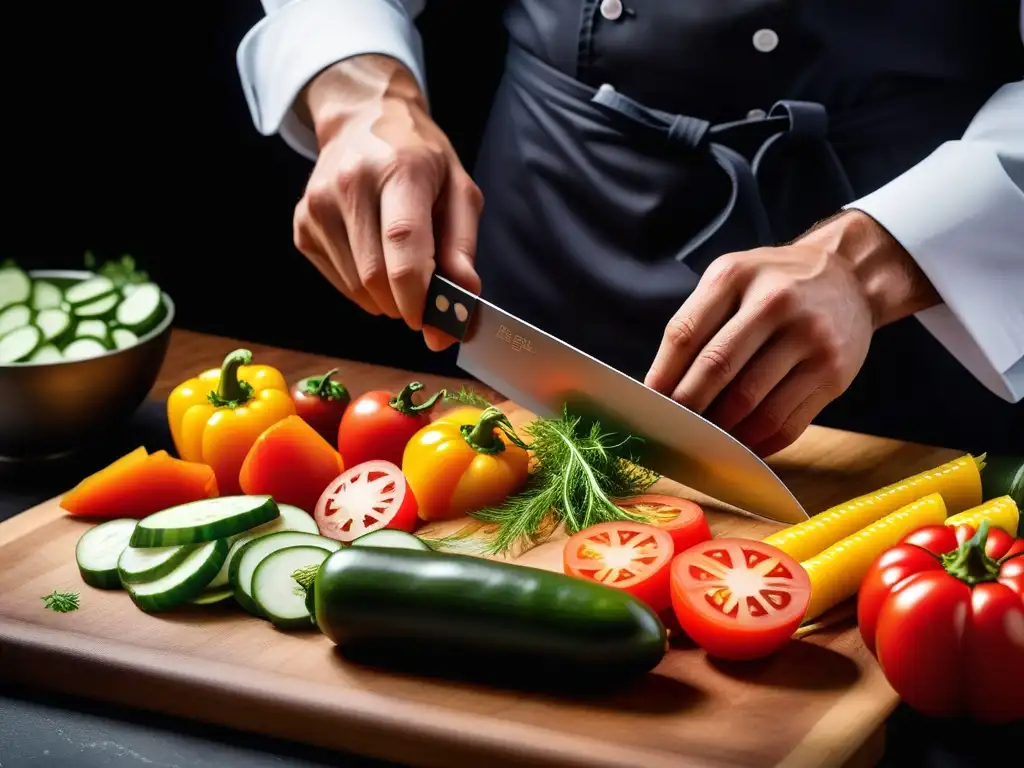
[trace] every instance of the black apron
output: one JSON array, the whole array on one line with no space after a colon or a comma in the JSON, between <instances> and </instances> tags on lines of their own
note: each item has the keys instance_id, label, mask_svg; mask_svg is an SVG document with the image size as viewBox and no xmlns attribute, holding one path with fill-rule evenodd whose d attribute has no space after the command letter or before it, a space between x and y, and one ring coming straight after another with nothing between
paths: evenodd
<instances>
[{"instance_id":1,"label":"black apron","mask_svg":"<svg viewBox=\"0 0 1024 768\"><path fill-rule=\"evenodd\" d=\"M709 263L724 253L784 243L861 195L874 190L920 161L944 141L960 137L973 116L999 86L1024 76L1016 0L865 0L726 2L719 0L516 0L506 9L509 55L477 159L475 175L487 201L479 232L478 261L486 298L642 381L657 349L666 323L694 288ZM971 450L1008 451L1024 446L1024 406L1006 404L980 384L912 317L876 332L867 362L850 389L824 411L815 423Z\"/></svg>"}]
</instances>

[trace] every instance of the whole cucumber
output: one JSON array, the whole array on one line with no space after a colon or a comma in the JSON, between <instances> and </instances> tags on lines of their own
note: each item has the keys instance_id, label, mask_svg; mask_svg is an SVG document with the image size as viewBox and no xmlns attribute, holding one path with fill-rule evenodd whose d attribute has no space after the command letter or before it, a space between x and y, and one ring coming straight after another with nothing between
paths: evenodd
<instances>
[{"instance_id":1,"label":"whole cucumber","mask_svg":"<svg viewBox=\"0 0 1024 768\"><path fill-rule=\"evenodd\" d=\"M351 547L332 553L319 568L314 585L315 618L320 629L343 653L371 655L376 663L391 653L396 663L428 664L433 669L450 663L463 670L471 666L501 668L517 677L532 672L548 679L552 676L615 682L650 671L662 660L667 648L667 631L658 617L646 604L620 590L562 574L463 555L407 550Z\"/></svg>"}]
</instances>

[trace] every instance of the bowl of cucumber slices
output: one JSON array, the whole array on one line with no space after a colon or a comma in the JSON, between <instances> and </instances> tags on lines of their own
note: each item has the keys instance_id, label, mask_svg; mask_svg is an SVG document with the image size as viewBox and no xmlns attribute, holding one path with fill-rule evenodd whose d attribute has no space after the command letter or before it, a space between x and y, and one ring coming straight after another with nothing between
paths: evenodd
<instances>
[{"instance_id":1,"label":"bowl of cucumber slices","mask_svg":"<svg viewBox=\"0 0 1024 768\"><path fill-rule=\"evenodd\" d=\"M0 460L23 460L61 455L85 446L91 438L129 416L143 401L154 384L166 354L175 311L173 302L156 284L147 280L119 280L115 273L61 270L23 270L16 266L0 267Z\"/></svg>"}]
</instances>

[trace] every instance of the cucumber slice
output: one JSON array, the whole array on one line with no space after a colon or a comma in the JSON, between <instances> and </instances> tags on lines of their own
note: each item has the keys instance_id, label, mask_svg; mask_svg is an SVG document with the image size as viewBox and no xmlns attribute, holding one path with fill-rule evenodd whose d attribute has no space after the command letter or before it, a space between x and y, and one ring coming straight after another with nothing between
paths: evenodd
<instances>
[{"instance_id":1,"label":"cucumber slice","mask_svg":"<svg viewBox=\"0 0 1024 768\"><path fill-rule=\"evenodd\" d=\"M194 546L179 545L181 546L136 548L128 545L121 554L117 564L120 579L124 583L136 583L156 580L166 575L184 561L193 550Z\"/></svg>"},{"instance_id":2,"label":"cucumber slice","mask_svg":"<svg viewBox=\"0 0 1024 768\"><path fill-rule=\"evenodd\" d=\"M192 599L190 602L197 605L208 605L217 603L233 598L233 590L230 588L224 588L216 589L207 587L198 597Z\"/></svg>"},{"instance_id":3,"label":"cucumber slice","mask_svg":"<svg viewBox=\"0 0 1024 768\"><path fill-rule=\"evenodd\" d=\"M35 281L32 290L32 307L37 311L54 308L59 308L63 300L63 295L60 289L51 283L44 281Z\"/></svg>"},{"instance_id":4,"label":"cucumber slice","mask_svg":"<svg viewBox=\"0 0 1024 768\"><path fill-rule=\"evenodd\" d=\"M116 287L111 280L102 276L96 276L75 284L70 287L65 291L64 300L73 307L85 305L116 293Z\"/></svg>"},{"instance_id":5,"label":"cucumber slice","mask_svg":"<svg viewBox=\"0 0 1024 768\"><path fill-rule=\"evenodd\" d=\"M407 549L425 551L431 551L429 546L419 538L412 534L397 530L387 529L382 529L362 535L353 540L350 545L362 547L379 547L397 549Z\"/></svg>"},{"instance_id":6,"label":"cucumber slice","mask_svg":"<svg viewBox=\"0 0 1024 768\"><path fill-rule=\"evenodd\" d=\"M133 346L138 343L138 336L130 330L122 328L115 328L110 332L115 349L125 349Z\"/></svg>"},{"instance_id":7,"label":"cucumber slice","mask_svg":"<svg viewBox=\"0 0 1024 768\"><path fill-rule=\"evenodd\" d=\"M72 324L70 315L61 309L52 308L39 311L34 323L42 332L44 341L48 343L60 341L70 329Z\"/></svg>"},{"instance_id":8,"label":"cucumber slice","mask_svg":"<svg viewBox=\"0 0 1024 768\"><path fill-rule=\"evenodd\" d=\"M74 306L73 311L76 316L80 318L107 318L114 314L120 300L119 294L110 294L91 302Z\"/></svg>"},{"instance_id":9,"label":"cucumber slice","mask_svg":"<svg viewBox=\"0 0 1024 768\"><path fill-rule=\"evenodd\" d=\"M292 531L283 531L269 534L247 542L238 553L232 563L229 576L236 600L243 608L257 616L263 616L262 612L252 596L252 577L259 563L267 556L276 551L290 547L307 546L316 547L331 552L342 548L341 542L321 536L308 533Z\"/></svg>"},{"instance_id":10,"label":"cucumber slice","mask_svg":"<svg viewBox=\"0 0 1024 768\"><path fill-rule=\"evenodd\" d=\"M37 349L29 358L29 362L38 363L54 363L63 361L64 359L60 351L54 346L48 344Z\"/></svg>"},{"instance_id":11,"label":"cucumber slice","mask_svg":"<svg viewBox=\"0 0 1024 768\"><path fill-rule=\"evenodd\" d=\"M8 307L0 311L0 337L13 330L29 325L32 313L29 307L23 304L16 304Z\"/></svg>"},{"instance_id":12,"label":"cucumber slice","mask_svg":"<svg viewBox=\"0 0 1024 768\"><path fill-rule=\"evenodd\" d=\"M312 546L293 546L275 551L263 558L256 567L252 577L252 597L262 612L278 629L312 629L314 626L310 619L310 613L306 606L306 590L291 576L296 570L313 565L319 566L330 554L327 550Z\"/></svg>"},{"instance_id":13,"label":"cucumber slice","mask_svg":"<svg viewBox=\"0 0 1024 768\"><path fill-rule=\"evenodd\" d=\"M184 560L170 572L161 578L137 584L127 584L125 587L133 601L143 611L152 612L170 609L192 600L199 596L222 565L228 551L227 540L219 539L204 543L192 549Z\"/></svg>"},{"instance_id":14,"label":"cucumber slice","mask_svg":"<svg viewBox=\"0 0 1024 768\"><path fill-rule=\"evenodd\" d=\"M62 355L65 360L80 360L97 357L104 354L108 351L105 345L100 340L92 338L82 338L74 341L67 345L63 350Z\"/></svg>"},{"instance_id":15,"label":"cucumber slice","mask_svg":"<svg viewBox=\"0 0 1024 768\"><path fill-rule=\"evenodd\" d=\"M116 319L119 325L127 328L138 334L142 334L154 327L159 321L162 311L162 295L159 287L153 283L137 284L116 309Z\"/></svg>"},{"instance_id":16,"label":"cucumber slice","mask_svg":"<svg viewBox=\"0 0 1024 768\"><path fill-rule=\"evenodd\" d=\"M280 516L269 522L235 536L229 540L230 548L228 556L222 569L210 584L210 588L226 587L230 582L229 578L230 566L238 552L248 541L268 534L287 530L318 534L319 530L314 519L300 508L285 504L278 504Z\"/></svg>"},{"instance_id":17,"label":"cucumber slice","mask_svg":"<svg viewBox=\"0 0 1024 768\"><path fill-rule=\"evenodd\" d=\"M112 589L121 587L117 564L126 547L137 524L137 520L127 519L116 519L97 525L86 532L79 538L75 551L76 561L83 580L88 585L103 589Z\"/></svg>"},{"instance_id":18,"label":"cucumber slice","mask_svg":"<svg viewBox=\"0 0 1024 768\"><path fill-rule=\"evenodd\" d=\"M77 324L74 335L78 338L93 338L105 342L108 338L109 334L109 330L106 324L100 320L83 320Z\"/></svg>"},{"instance_id":19,"label":"cucumber slice","mask_svg":"<svg viewBox=\"0 0 1024 768\"><path fill-rule=\"evenodd\" d=\"M276 518L280 513L277 505L270 496L251 496L240 495L200 500L180 505L149 515L140 522L132 538L131 545L135 547L152 547L205 542L217 539L225 539Z\"/></svg>"},{"instance_id":20,"label":"cucumber slice","mask_svg":"<svg viewBox=\"0 0 1024 768\"><path fill-rule=\"evenodd\" d=\"M0 309L10 305L24 303L29 300L32 284L28 275L22 270L16 267L7 267L0 270Z\"/></svg>"},{"instance_id":21,"label":"cucumber slice","mask_svg":"<svg viewBox=\"0 0 1024 768\"><path fill-rule=\"evenodd\" d=\"M30 358L42 343L42 333L37 327L29 325L13 330L0 338L0 364L16 363Z\"/></svg>"}]
</instances>

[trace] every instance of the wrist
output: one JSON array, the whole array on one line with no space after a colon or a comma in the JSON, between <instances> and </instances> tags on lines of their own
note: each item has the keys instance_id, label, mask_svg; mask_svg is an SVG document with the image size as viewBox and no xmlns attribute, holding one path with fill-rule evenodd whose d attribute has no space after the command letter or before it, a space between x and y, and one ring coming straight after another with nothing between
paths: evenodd
<instances>
[{"instance_id":1,"label":"wrist","mask_svg":"<svg viewBox=\"0 0 1024 768\"><path fill-rule=\"evenodd\" d=\"M384 55L364 54L335 63L318 73L305 87L296 101L296 110L299 116L316 134L321 146L351 119L368 108L379 108L380 103L392 98L405 101L426 112L426 101L412 73L396 59Z\"/></svg>"},{"instance_id":2,"label":"wrist","mask_svg":"<svg viewBox=\"0 0 1024 768\"><path fill-rule=\"evenodd\" d=\"M913 258L899 242L873 218L858 210L852 209L840 213L816 227L800 238L800 242L824 248L849 266L856 278L862 293L871 310L875 328L879 328L941 303L938 293Z\"/></svg>"}]
</instances>

